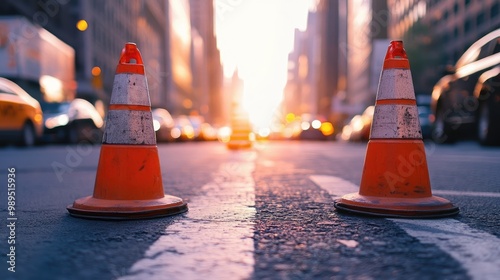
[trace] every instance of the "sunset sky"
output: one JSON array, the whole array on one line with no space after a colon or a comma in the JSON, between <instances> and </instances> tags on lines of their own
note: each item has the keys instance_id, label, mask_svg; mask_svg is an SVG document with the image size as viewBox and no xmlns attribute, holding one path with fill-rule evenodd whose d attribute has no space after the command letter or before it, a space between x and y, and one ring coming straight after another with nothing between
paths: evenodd
<instances>
[{"instance_id":1,"label":"sunset sky","mask_svg":"<svg viewBox=\"0 0 500 280\"><path fill-rule=\"evenodd\" d=\"M226 77L231 77L237 66L239 75L244 81L244 108L248 111L252 123L258 128L269 126L276 108L281 101L287 77L288 53L293 50L294 29L298 28L303 30L306 26L308 9L313 5L313 0L215 0L215 21L217 38Z\"/></svg>"}]
</instances>

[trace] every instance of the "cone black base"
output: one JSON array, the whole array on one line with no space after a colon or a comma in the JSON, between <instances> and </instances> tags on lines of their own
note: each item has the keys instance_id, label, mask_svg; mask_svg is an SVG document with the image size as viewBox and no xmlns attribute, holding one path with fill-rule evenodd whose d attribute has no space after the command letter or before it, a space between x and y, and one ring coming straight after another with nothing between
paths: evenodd
<instances>
[{"instance_id":1,"label":"cone black base","mask_svg":"<svg viewBox=\"0 0 500 280\"><path fill-rule=\"evenodd\" d=\"M71 216L82 218L90 219L111 220L123 220L144 219L148 219L157 218L175 215L183 213L189 211L186 203L178 206L168 207L160 209L137 211L95 211L83 209L74 208L73 205L69 205L67 209Z\"/></svg>"},{"instance_id":2,"label":"cone black base","mask_svg":"<svg viewBox=\"0 0 500 280\"><path fill-rule=\"evenodd\" d=\"M453 216L459 214L459 208L454 206L446 209L432 210L427 209L425 210L399 210L378 208L374 208L351 205L339 202L334 202L334 207L340 211L366 215L369 216L373 216L393 218L439 218Z\"/></svg>"}]
</instances>

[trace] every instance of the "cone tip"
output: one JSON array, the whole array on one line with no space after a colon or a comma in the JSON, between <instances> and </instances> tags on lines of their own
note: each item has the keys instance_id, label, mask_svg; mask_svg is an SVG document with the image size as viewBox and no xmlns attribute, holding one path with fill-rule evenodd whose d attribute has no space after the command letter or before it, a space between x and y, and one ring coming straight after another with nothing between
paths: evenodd
<instances>
[{"instance_id":1,"label":"cone tip","mask_svg":"<svg viewBox=\"0 0 500 280\"><path fill-rule=\"evenodd\" d=\"M124 45L127 47L136 48L137 47L136 43L132 42L128 42Z\"/></svg>"},{"instance_id":2,"label":"cone tip","mask_svg":"<svg viewBox=\"0 0 500 280\"><path fill-rule=\"evenodd\" d=\"M138 48L136 44L132 42L127 42L122 50L122 51L117 68L116 73L129 73L144 74L144 67L142 57Z\"/></svg>"},{"instance_id":3,"label":"cone tip","mask_svg":"<svg viewBox=\"0 0 500 280\"><path fill-rule=\"evenodd\" d=\"M409 63L406 52L403 46L403 41L401 40L395 40L390 42L385 58L384 63L384 69L398 68L409 69Z\"/></svg>"}]
</instances>

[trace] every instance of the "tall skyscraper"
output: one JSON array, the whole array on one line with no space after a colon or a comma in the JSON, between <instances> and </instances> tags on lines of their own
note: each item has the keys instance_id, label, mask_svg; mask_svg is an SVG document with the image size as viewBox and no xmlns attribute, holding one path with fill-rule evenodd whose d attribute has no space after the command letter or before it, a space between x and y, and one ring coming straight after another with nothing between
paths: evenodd
<instances>
[{"instance_id":1,"label":"tall skyscraper","mask_svg":"<svg viewBox=\"0 0 500 280\"><path fill-rule=\"evenodd\" d=\"M330 1L322 0L317 3L316 11L310 14L307 30L303 32L296 32L295 50L289 55L290 61L289 80L285 93L285 105L288 110L303 113L310 113L322 116L333 122L338 129L349 116L361 113L368 105L372 105L375 99L376 88L373 84L378 82L381 65L376 65L378 53L374 53L373 45L376 40L386 40L387 34L387 9L385 2L368 0L340 1ZM307 68L307 79L301 78L305 64ZM300 100L300 105L292 103L295 100ZM301 104L308 104L306 108Z\"/></svg>"},{"instance_id":2,"label":"tall skyscraper","mask_svg":"<svg viewBox=\"0 0 500 280\"><path fill-rule=\"evenodd\" d=\"M93 95L105 99L110 96L116 67L121 51L126 42L135 42L140 50L145 63L152 104L156 106L166 106L168 102L164 91L167 83L168 52L163 51L168 49L166 37L168 33L168 23L166 19L167 7L165 0L135 0L127 1L111 0L107 1L91 0L61 1L50 0L44 1L31 0L23 1L8 0L3 2L0 8L0 14L13 14L22 15L35 24L40 25L71 46L75 49L75 57L76 77L78 85L78 94L91 100ZM100 79L100 83L91 83L96 79Z\"/></svg>"},{"instance_id":3,"label":"tall skyscraper","mask_svg":"<svg viewBox=\"0 0 500 280\"><path fill-rule=\"evenodd\" d=\"M79 96L92 100L100 98L106 102L111 93L117 63L122 49L126 42L135 42L141 52L145 66L152 106L166 108L173 114L188 114L195 111L205 116L208 120L215 121L219 119L220 107L222 70L214 32L213 21L214 13L212 1L180 0L111 0L103 1L97 0L47 1L31 0L22 1L5 0L0 7L0 15L22 15L35 24L45 28L66 43L75 49L75 65Z\"/></svg>"},{"instance_id":4,"label":"tall skyscraper","mask_svg":"<svg viewBox=\"0 0 500 280\"><path fill-rule=\"evenodd\" d=\"M214 7L212 1L200 0L190 0L191 22L193 32L193 90L197 100L196 110L208 120L214 123L220 123L224 122L222 111L222 67L220 59L220 53L217 47L214 26Z\"/></svg>"},{"instance_id":5,"label":"tall skyscraper","mask_svg":"<svg viewBox=\"0 0 500 280\"><path fill-rule=\"evenodd\" d=\"M493 0L476 1L466 0L438 1L434 0L388 0L389 22L389 38L405 39L405 46L412 65L416 93L431 94L433 86L442 75L446 65L453 65L467 48L482 36L500 27L500 2Z\"/></svg>"}]
</instances>

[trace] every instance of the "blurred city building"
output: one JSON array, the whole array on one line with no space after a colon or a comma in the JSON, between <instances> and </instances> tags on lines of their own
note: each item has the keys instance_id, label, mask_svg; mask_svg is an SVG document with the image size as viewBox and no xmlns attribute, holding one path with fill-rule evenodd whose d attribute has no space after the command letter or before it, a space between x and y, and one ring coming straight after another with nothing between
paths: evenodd
<instances>
[{"instance_id":1,"label":"blurred city building","mask_svg":"<svg viewBox=\"0 0 500 280\"><path fill-rule=\"evenodd\" d=\"M305 31L296 31L294 51L289 55L289 79L285 89L283 106L285 113L292 113L296 115L310 114L325 118L332 122L336 128L340 128L350 116L360 113L368 106L374 103L382 63L388 43L387 38L387 7L385 1L356 0L350 1L344 0L336 1L318 0L315 10L310 12L308 18L308 25ZM384 45L381 52L380 47L372 48L374 44L380 45Z\"/></svg>"},{"instance_id":2,"label":"blurred city building","mask_svg":"<svg viewBox=\"0 0 500 280\"><path fill-rule=\"evenodd\" d=\"M320 98L318 90L320 78L318 72L321 65L321 44L322 40L320 31L321 25L320 18L317 13L311 11L308 14L307 28L304 32L296 28L294 36L294 46L293 50L288 57L288 81L286 87L283 101L286 112L289 112L299 116L303 114L311 114L318 115L320 106L318 100Z\"/></svg>"},{"instance_id":3,"label":"blurred city building","mask_svg":"<svg viewBox=\"0 0 500 280\"><path fill-rule=\"evenodd\" d=\"M495 0L476 1L472 0L455 0L449 1L427 0L388 0L389 22L389 37L395 39L404 39L407 52L410 60L416 93L431 94L432 87L443 74L447 65L453 65L467 48L478 39L490 32L500 27L500 2Z\"/></svg>"},{"instance_id":4,"label":"blurred city building","mask_svg":"<svg viewBox=\"0 0 500 280\"><path fill-rule=\"evenodd\" d=\"M440 1L434 0L344 0L334 1L318 0L315 11L309 13L307 31L296 31L294 51L289 55L289 80L285 89L283 105L285 113L293 113L299 115L308 113L327 117L336 127L353 115L361 113L366 107L374 103L382 62L390 40L403 40L411 64L414 85L417 95L431 93L433 86L446 70L446 66L453 65L460 56L471 44L484 35L500 27L500 2L492 0L479 1L467 0Z\"/></svg>"},{"instance_id":5,"label":"blurred city building","mask_svg":"<svg viewBox=\"0 0 500 280\"><path fill-rule=\"evenodd\" d=\"M193 43L193 71L194 75L193 86L193 93L198 104L193 108L208 121L215 124L225 123L225 119L223 113L223 95L222 91L223 71L219 49L217 47L217 41L214 28L214 17L215 15L213 1L199 0L190 0Z\"/></svg>"},{"instance_id":6,"label":"blurred city building","mask_svg":"<svg viewBox=\"0 0 500 280\"><path fill-rule=\"evenodd\" d=\"M114 78L117 61L125 42L135 42L140 50L146 70L151 101L152 105L163 107L168 105L168 100L165 91L167 83L167 75L169 62L168 53L161 50L168 49L166 37L168 24L166 17L167 8L163 0L143 1L104 1L92 0L88 1L68 2L68 5L76 5L70 8L76 11L75 22L86 21L89 27L85 29L80 29L76 44L77 51L80 55L77 59L77 69L81 69L79 83L83 88L90 81L95 81L91 84L95 90L100 91L100 79L102 79L102 88L108 97L110 95Z\"/></svg>"},{"instance_id":7,"label":"blurred city building","mask_svg":"<svg viewBox=\"0 0 500 280\"><path fill-rule=\"evenodd\" d=\"M233 107L243 107L243 99L244 85L244 81L239 77L239 73L237 68L236 68L231 78L227 88L229 100L227 103L229 103L228 106Z\"/></svg>"},{"instance_id":8,"label":"blurred city building","mask_svg":"<svg viewBox=\"0 0 500 280\"><path fill-rule=\"evenodd\" d=\"M222 69L213 31L213 1L165 0L132 0L128 1L110 0L106 1L92 0L59 1L53 0L29 0L23 1L5 0L0 7L0 15L21 15L33 23L44 28L75 49L76 80L78 85L77 96L93 101L101 99L106 102L111 93L116 65L125 42L136 42L140 50L145 64L152 106L166 108L174 114L189 114L194 111L212 120L217 118L220 93ZM190 12L190 5L194 6Z\"/></svg>"},{"instance_id":9,"label":"blurred city building","mask_svg":"<svg viewBox=\"0 0 500 280\"><path fill-rule=\"evenodd\" d=\"M222 75L222 82L223 86L221 88L221 100L217 107L221 109L220 110L217 120L214 124L220 127L230 125L232 115L234 108L243 109L243 103L244 83L243 79L239 75L239 71L237 67L230 78Z\"/></svg>"},{"instance_id":10,"label":"blurred city building","mask_svg":"<svg viewBox=\"0 0 500 280\"><path fill-rule=\"evenodd\" d=\"M169 34L171 58L171 69L170 73L171 79L168 89L171 92L170 97L172 107L168 108L174 115L187 114L193 109L193 79L191 50L191 46L193 42L193 38L191 32L190 9L188 0L181 0L179 1L168 1L170 26Z\"/></svg>"}]
</instances>

